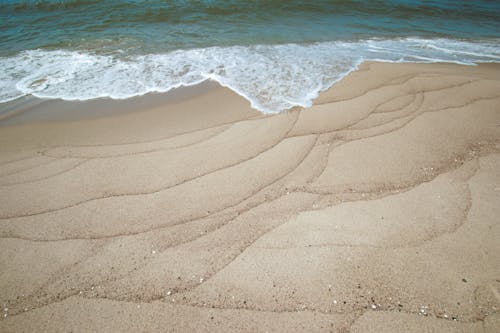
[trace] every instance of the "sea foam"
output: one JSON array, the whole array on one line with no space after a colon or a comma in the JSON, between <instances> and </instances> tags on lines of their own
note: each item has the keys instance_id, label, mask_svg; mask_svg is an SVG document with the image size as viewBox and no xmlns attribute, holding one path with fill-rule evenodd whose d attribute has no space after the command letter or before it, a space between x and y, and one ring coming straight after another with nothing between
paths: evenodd
<instances>
[{"instance_id":1,"label":"sea foam","mask_svg":"<svg viewBox=\"0 0 500 333\"><path fill-rule=\"evenodd\" d=\"M7 102L26 95L31 95L41 98L58 98L68 100L84 100L104 97L123 99L154 92L165 92L177 87L194 85L210 79L216 81L248 99L253 107L263 112L274 113L296 106L308 107L320 91L328 88L366 60L401 62L449 62L470 65L481 62L500 62L500 40L475 42L444 39L429 39L407 38L388 40L376 39L345 42L340 41L305 44L261 45L247 46L215 47L199 49L179 50L167 53L130 56L117 52L111 55L103 55L67 50L33 50L23 51L11 57L0 58L0 102Z\"/></svg>"}]
</instances>

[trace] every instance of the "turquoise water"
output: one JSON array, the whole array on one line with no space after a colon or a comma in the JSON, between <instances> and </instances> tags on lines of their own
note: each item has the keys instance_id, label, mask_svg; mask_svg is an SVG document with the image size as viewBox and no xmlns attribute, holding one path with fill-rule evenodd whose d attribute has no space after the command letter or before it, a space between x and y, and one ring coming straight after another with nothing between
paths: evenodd
<instances>
[{"instance_id":1,"label":"turquoise water","mask_svg":"<svg viewBox=\"0 0 500 333\"><path fill-rule=\"evenodd\" d=\"M96 0L38 1L2 0L0 4L0 103L28 95L46 98L79 100L103 97L126 98L153 92L164 92L176 87L196 84L208 79L215 80L249 99L254 107L265 112L277 112L297 105L308 106L319 91L327 88L365 60L434 62L443 61L467 64L500 61L500 1L313 1L224 1Z\"/></svg>"}]
</instances>

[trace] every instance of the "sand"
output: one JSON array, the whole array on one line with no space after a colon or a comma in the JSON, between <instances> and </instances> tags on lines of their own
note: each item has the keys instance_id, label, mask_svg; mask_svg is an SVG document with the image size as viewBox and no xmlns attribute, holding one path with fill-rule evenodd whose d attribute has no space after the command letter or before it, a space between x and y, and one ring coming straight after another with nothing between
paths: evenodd
<instances>
[{"instance_id":1,"label":"sand","mask_svg":"<svg viewBox=\"0 0 500 333\"><path fill-rule=\"evenodd\" d=\"M216 332L500 332L500 65L479 65L366 63L317 98L313 106L276 115L261 115L245 99L213 83L173 98L149 96L126 102L95 101L83 103L56 101L23 101L7 110L0 124L0 332L139 331Z\"/></svg>"}]
</instances>

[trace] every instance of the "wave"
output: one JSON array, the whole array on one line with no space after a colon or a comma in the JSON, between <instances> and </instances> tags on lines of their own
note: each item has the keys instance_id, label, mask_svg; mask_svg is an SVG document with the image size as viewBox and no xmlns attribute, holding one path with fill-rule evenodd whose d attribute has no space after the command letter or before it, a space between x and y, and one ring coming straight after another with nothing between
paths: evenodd
<instances>
[{"instance_id":1,"label":"wave","mask_svg":"<svg viewBox=\"0 0 500 333\"><path fill-rule=\"evenodd\" d=\"M0 58L0 102L7 102L26 95L31 95L41 98L56 98L68 100L84 100L106 97L116 99L123 99L155 92L165 92L178 87L194 85L207 80L214 80L238 93L250 101L252 107L266 113L275 113L297 106L309 107L320 91L328 88L358 66L362 62L368 60L399 62L449 62L470 65L480 62L500 62L500 40L493 40L477 42L442 39L405 38L392 40L375 39L346 42L337 41L307 44L293 44L217 47L173 51L168 53L128 56L124 54L103 55L67 50L33 50L23 51L11 57Z\"/></svg>"}]
</instances>

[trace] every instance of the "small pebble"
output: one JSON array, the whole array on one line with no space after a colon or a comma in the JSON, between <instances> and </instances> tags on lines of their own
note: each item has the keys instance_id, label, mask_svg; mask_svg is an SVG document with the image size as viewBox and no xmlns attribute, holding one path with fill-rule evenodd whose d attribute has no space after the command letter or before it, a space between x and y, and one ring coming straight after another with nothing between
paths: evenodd
<instances>
[{"instance_id":1,"label":"small pebble","mask_svg":"<svg viewBox=\"0 0 500 333\"><path fill-rule=\"evenodd\" d=\"M153 249L152 254L156 254L156 251L154 250Z\"/></svg>"},{"instance_id":2,"label":"small pebble","mask_svg":"<svg viewBox=\"0 0 500 333\"><path fill-rule=\"evenodd\" d=\"M378 307L374 304L372 304L371 307L372 309L376 309Z\"/></svg>"},{"instance_id":3,"label":"small pebble","mask_svg":"<svg viewBox=\"0 0 500 333\"><path fill-rule=\"evenodd\" d=\"M167 296L169 296L173 293L170 291L169 291L167 292Z\"/></svg>"},{"instance_id":4,"label":"small pebble","mask_svg":"<svg viewBox=\"0 0 500 333\"><path fill-rule=\"evenodd\" d=\"M201 283L205 280L203 278L200 278L200 283Z\"/></svg>"},{"instance_id":5,"label":"small pebble","mask_svg":"<svg viewBox=\"0 0 500 333\"><path fill-rule=\"evenodd\" d=\"M3 317L4 316L5 319L8 315L7 313L4 313Z\"/></svg>"}]
</instances>

